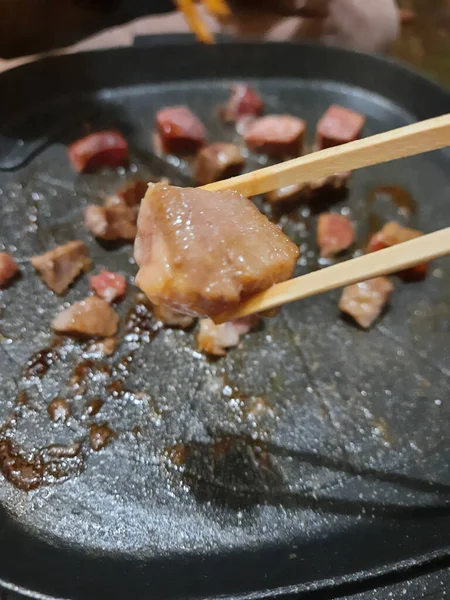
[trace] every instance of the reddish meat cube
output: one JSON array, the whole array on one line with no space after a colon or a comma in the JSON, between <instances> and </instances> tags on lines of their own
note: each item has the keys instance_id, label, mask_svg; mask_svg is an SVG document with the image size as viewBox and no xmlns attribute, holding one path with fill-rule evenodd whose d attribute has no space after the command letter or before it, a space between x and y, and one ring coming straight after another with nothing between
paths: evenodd
<instances>
[{"instance_id":1,"label":"reddish meat cube","mask_svg":"<svg viewBox=\"0 0 450 600\"><path fill-rule=\"evenodd\" d=\"M110 130L93 133L73 143L68 149L69 156L76 171L79 172L94 172L104 167L114 168L127 165L129 161L128 143L119 132Z\"/></svg>"},{"instance_id":2,"label":"reddish meat cube","mask_svg":"<svg viewBox=\"0 0 450 600\"><path fill-rule=\"evenodd\" d=\"M352 317L360 326L366 329L370 327L374 321L378 318L388 301L393 289L392 281L385 277L378 277L373 279L345 287L342 294L339 304L340 310Z\"/></svg>"},{"instance_id":3,"label":"reddish meat cube","mask_svg":"<svg viewBox=\"0 0 450 600\"><path fill-rule=\"evenodd\" d=\"M407 241L414 239L423 235L423 233L414 229L402 226L395 222L388 222L381 230L373 235L370 240L367 248L367 252L373 252ZM405 281L418 281L424 279L428 272L428 263L422 263L421 264L402 270L395 274Z\"/></svg>"},{"instance_id":4,"label":"reddish meat cube","mask_svg":"<svg viewBox=\"0 0 450 600\"><path fill-rule=\"evenodd\" d=\"M6 252L0 252L0 288L4 286L18 273L19 269L18 265L10 255Z\"/></svg>"},{"instance_id":5,"label":"reddish meat cube","mask_svg":"<svg viewBox=\"0 0 450 600\"><path fill-rule=\"evenodd\" d=\"M209 318L200 320L200 326L197 338L199 349L208 354L219 356L224 356L227 349L238 345L241 337L257 327L260 321L260 317L255 315L251 315L247 317L217 325Z\"/></svg>"},{"instance_id":6,"label":"reddish meat cube","mask_svg":"<svg viewBox=\"0 0 450 600\"><path fill-rule=\"evenodd\" d=\"M226 179L240 174L245 164L245 160L238 146L230 143L215 143L202 148L196 157L195 172L195 179L199 185L205 185L222 179Z\"/></svg>"},{"instance_id":7,"label":"reddish meat cube","mask_svg":"<svg viewBox=\"0 0 450 600\"><path fill-rule=\"evenodd\" d=\"M365 116L349 109L336 105L331 105L319 121L317 125L316 136L316 144L319 150L356 140L360 137L365 121Z\"/></svg>"},{"instance_id":8,"label":"reddish meat cube","mask_svg":"<svg viewBox=\"0 0 450 600\"><path fill-rule=\"evenodd\" d=\"M97 295L105 300L109 303L111 303L118 298L120 298L125 295L127 284L125 277L122 275L102 269L98 275L92 275L90 279L91 287Z\"/></svg>"},{"instance_id":9,"label":"reddish meat cube","mask_svg":"<svg viewBox=\"0 0 450 600\"><path fill-rule=\"evenodd\" d=\"M124 206L121 204L114 206L106 206L88 205L85 210L85 218L84 220L86 228L92 232L97 237L108 241L117 240L134 240L137 230L136 222L138 209Z\"/></svg>"},{"instance_id":10,"label":"reddish meat cube","mask_svg":"<svg viewBox=\"0 0 450 600\"><path fill-rule=\"evenodd\" d=\"M213 317L228 310L232 310L251 295L291 277L300 251L279 228L262 215L251 201L234 191L211 192L198 188L183 188L156 184L149 187L146 195L141 204L138 222L138 233L135 244L135 257L140 269L136 278L136 283L154 304L169 306L184 313Z\"/></svg>"},{"instance_id":11,"label":"reddish meat cube","mask_svg":"<svg viewBox=\"0 0 450 600\"><path fill-rule=\"evenodd\" d=\"M42 255L31 258L32 265L38 271L41 278L48 287L58 294L62 294L82 271L90 270L91 266L91 261L88 248L82 241L73 241L64 245L58 246Z\"/></svg>"},{"instance_id":12,"label":"reddish meat cube","mask_svg":"<svg viewBox=\"0 0 450 600\"><path fill-rule=\"evenodd\" d=\"M258 119L249 125L244 134L244 140L249 149L255 153L266 154L272 157L277 158L295 157L302 153L305 128L305 122L301 119L288 115L270 115Z\"/></svg>"},{"instance_id":13,"label":"reddish meat cube","mask_svg":"<svg viewBox=\"0 0 450 600\"><path fill-rule=\"evenodd\" d=\"M113 337L118 330L119 316L105 300L96 296L92 296L75 303L68 308L57 315L52 323L52 328L57 332L87 336L104 337Z\"/></svg>"},{"instance_id":14,"label":"reddish meat cube","mask_svg":"<svg viewBox=\"0 0 450 600\"><path fill-rule=\"evenodd\" d=\"M320 256L326 258L332 257L345 250L354 242L355 234L352 222L346 217L342 215L333 213L324 213L319 216L317 231L317 240L320 250Z\"/></svg>"},{"instance_id":15,"label":"reddish meat cube","mask_svg":"<svg viewBox=\"0 0 450 600\"><path fill-rule=\"evenodd\" d=\"M239 84L233 84L231 95L227 103L221 110L221 117L226 122L238 122L242 117L251 116L259 116L263 113L264 107L264 103L258 94L247 84L237 83Z\"/></svg>"},{"instance_id":16,"label":"reddish meat cube","mask_svg":"<svg viewBox=\"0 0 450 600\"><path fill-rule=\"evenodd\" d=\"M156 125L162 150L167 153L178 155L183 155L195 153L205 144L206 138L206 129L199 119L185 106L166 107L159 111L156 116Z\"/></svg>"},{"instance_id":17,"label":"reddish meat cube","mask_svg":"<svg viewBox=\"0 0 450 600\"><path fill-rule=\"evenodd\" d=\"M186 329L190 327L195 322L195 318L189 315L186 315L170 308L166 306L159 305L155 305L153 308L154 317L164 325L170 328L175 328Z\"/></svg>"}]
</instances>

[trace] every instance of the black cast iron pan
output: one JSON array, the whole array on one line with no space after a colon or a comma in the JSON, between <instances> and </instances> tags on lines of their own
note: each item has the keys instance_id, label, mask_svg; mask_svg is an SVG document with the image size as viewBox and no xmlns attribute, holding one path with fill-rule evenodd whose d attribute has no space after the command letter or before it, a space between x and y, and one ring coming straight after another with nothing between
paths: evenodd
<instances>
[{"instance_id":1,"label":"black cast iron pan","mask_svg":"<svg viewBox=\"0 0 450 600\"><path fill-rule=\"evenodd\" d=\"M147 178L168 175L174 183L190 183L189 167L152 155L152 130L155 111L164 105L186 103L205 120L212 140L235 139L236 133L219 125L215 109L227 97L232 80L251 80L265 98L267 112L290 112L308 120L310 143L316 120L333 101L366 113L368 135L449 111L450 95L434 84L388 60L335 49L290 45L156 45L53 58L1 74L0 211L0 244L19 258L23 276L0 295L0 414L3 424L0 442L1 477L0 581L7 587L38 597L77 599L259 597L316 589L375 576L447 555L450 551L449 388L450 362L450 286L446 259L434 262L425 283L397 285L390 309L369 333L339 318L336 292L289 306L220 361L212 362L197 352L193 332L159 331L148 308L131 293L121 306L122 328L118 349L111 358L98 359L88 344L53 338L48 324L63 304L83 297L88 292L88 277L80 279L63 299L52 294L33 272L28 257L74 238L88 242L95 264L133 276L130 246L103 246L92 240L81 223L84 206L112 192L133 172ZM447 150L355 172L349 194L326 199L355 219L360 249L371 231L392 217L428 232L450 223L450 158ZM77 176L69 165L65 146L88 130L118 126L130 140L133 162L129 170ZM303 249L298 273L319 267L314 239L317 206L303 207L285 219L284 228ZM46 406L56 396L67 400L72 414L65 423L51 423ZM96 452L88 449L91 425L108 426L113 433L104 448ZM85 405L96 398L104 404L94 416ZM249 169L257 165L256 157L249 157Z\"/></svg>"}]
</instances>

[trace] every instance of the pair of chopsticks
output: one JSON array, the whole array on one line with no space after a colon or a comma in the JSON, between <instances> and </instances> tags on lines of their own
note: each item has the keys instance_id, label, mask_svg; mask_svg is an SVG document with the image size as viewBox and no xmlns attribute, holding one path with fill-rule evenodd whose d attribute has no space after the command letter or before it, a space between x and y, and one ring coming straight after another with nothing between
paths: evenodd
<instances>
[{"instance_id":1,"label":"pair of chopsticks","mask_svg":"<svg viewBox=\"0 0 450 600\"><path fill-rule=\"evenodd\" d=\"M246 196L252 196L290 185L303 183L335 174L439 149L450 145L450 114L448 114L380 134L317 152L229 179L204 186L209 191L236 190ZM401 244L328 267L324 269L277 284L265 291L254 296L240 306L235 312L222 315L215 322L221 322L268 310L307 297L379 276L393 273L450 253L450 227L443 229Z\"/></svg>"}]
</instances>

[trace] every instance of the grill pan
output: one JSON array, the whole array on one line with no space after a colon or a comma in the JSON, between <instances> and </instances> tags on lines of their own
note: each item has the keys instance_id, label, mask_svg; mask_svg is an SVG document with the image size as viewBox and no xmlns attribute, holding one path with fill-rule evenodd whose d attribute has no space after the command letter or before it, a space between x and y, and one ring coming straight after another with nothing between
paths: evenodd
<instances>
[{"instance_id":1,"label":"grill pan","mask_svg":"<svg viewBox=\"0 0 450 600\"><path fill-rule=\"evenodd\" d=\"M193 331L159 330L148 306L132 290L120 307L122 327L115 355L98 359L91 344L52 336L48 323L64 305L87 295L88 277L80 278L63 299L52 294L34 273L28 258L74 238L87 242L95 265L134 276L130 245L98 244L82 226L84 206L101 201L130 176L169 177L176 184L190 184L189 165L152 155L152 130L155 111L166 105L187 103L205 121L212 140L234 140L237 133L219 124L216 109L228 96L231 81L248 80L262 92L268 113L288 112L307 119L310 144L316 121L331 103L343 104L367 114L366 136L449 111L450 94L396 62L337 49L293 44L220 44L208 49L192 43L157 43L153 45L52 58L1 74L0 201L0 245L19 259L22 276L0 295L0 459L4 476L0 480L0 582L6 587L37 598L91 599L250 598L311 591L403 569L450 554L449 387L450 365L450 285L448 260L434 261L426 282L397 285L390 308L370 331L361 331L338 315L336 291L289 306L222 359L213 362L197 352ZM450 224L450 153L444 150L354 172L349 193L326 199L357 222L357 252L382 222L394 218L427 232ZM76 176L69 164L65 145L88 131L106 127L118 127L131 142L131 169ZM313 238L319 201L282 218L283 228L303 249L297 274L321 267ZM67 400L72 412L66 423L52 423L46 407L55 396ZM89 448L89 433L96 424L109 440L103 449L95 452ZM249 157L249 169L259 165L257 157Z\"/></svg>"}]
</instances>

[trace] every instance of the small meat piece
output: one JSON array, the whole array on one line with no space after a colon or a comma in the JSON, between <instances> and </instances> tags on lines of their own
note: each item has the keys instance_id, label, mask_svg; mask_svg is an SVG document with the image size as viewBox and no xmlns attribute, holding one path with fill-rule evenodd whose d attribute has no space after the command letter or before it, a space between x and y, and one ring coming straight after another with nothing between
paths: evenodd
<instances>
[{"instance_id":1,"label":"small meat piece","mask_svg":"<svg viewBox=\"0 0 450 600\"><path fill-rule=\"evenodd\" d=\"M83 300L75 303L68 308L57 315L52 323L52 327L55 331L63 333L84 335L82 336L110 337L115 335L118 329L119 317L118 315L105 300L96 296L90 296Z\"/></svg>"},{"instance_id":2,"label":"small meat piece","mask_svg":"<svg viewBox=\"0 0 450 600\"><path fill-rule=\"evenodd\" d=\"M303 196L306 186L302 184L292 184L269 192L265 195L265 199L269 202L273 204L280 203L293 203L299 201Z\"/></svg>"},{"instance_id":3,"label":"small meat piece","mask_svg":"<svg viewBox=\"0 0 450 600\"><path fill-rule=\"evenodd\" d=\"M244 140L249 149L256 153L265 154L278 159L290 157L295 157L301 154L303 147L303 142L305 130L305 122L301 119L288 115L270 115L258 119L249 125L244 134Z\"/></svg>"},{"instance_id":4,"label":"small meat piece","mask_svg":"<svg viewBox=\"0 0 450 600\"><path fill-rule=\"evenodd\" d=\"M4 286L18 273L19 269L17 264L11 256L6 252L0 252L0 288Z\"/></svg>"},{"instance_id":5,"label":"small meat piece","mask_svg":"<svg viewBox=\"0 0 450 600\"><path fill-rule=\"evenodd\" d=\"M115 300L124 296L126 291L127 285L126 278L122 275L102 269L98 275L92 275L90 279L91 287L97 295L105 300L109 303L111 303Z\"/></svg>"},{"instance_id":6,"label":"small meat piece","mask_svg":"<svg viewBox=\"0 0 450 600\"><path fill-rule=\"evenodd\" d=\"M324 149L335 146L355 140L360 137L365 121L365 116L349 109L336 105L331 105L319 121L317 125L316 134L316 144L318 149Z\"/></svg>"},{"instance_id":7,"label":"small meat piece","mask_svg":"<svg viewBox=\"0 0 450 600\"><path fill-rule=\"evenodd\" d=\"M222 107L221 114L222 119L226 122L238 122L242 117L251 116L259 116L263 113L264 107L264 103L258 94L248 85L248 84L238 83L233 85L231 95L226 105Z\"/></svg>"},{"instance_id":8,"label":"small meat piece","mask_svg":"<svg viewBox=\"0 0 450 600\"><path fill-rule=\"evenodd\" d=\"M261 318L255 315L250 316L217 325L210 318L200 319L200 326L197 338L199 349L210 355L223 356L226 354L226 349L237 346L241 336L246 334L257 327Z\"/></svg>"},{"instance_id":9,"label":"small meat piece","mask_svg":"<svg viewBox=\"0 0 450 600\"><path fill-rule=\"evenodd\" d=\"M230 143L215 143L202 148L197 156L195 166L195 179L199 185L205 185L222 179L226 179L240 174L245 164L245 160L238 146Z\"/></svg>"},{"instance_id":10,"label":"small meat piece","mask_svg":"<svg viewBox=\"0 0 450 600\"><path fill-rule=\"evenodd\" d=\"M84 221L86 228L90 231L97 237L108 241L119 240L134 240L137 230L136 224L138 208L128 207L119 204L115 206L108 206L88 205L85 210L85 217Z\"/></svg>"},{"instance_id":11,"label":"small meat piece","mask_svg":"<svg viewBox=\"0 0 450 600\"><path fill-rule=\"evenodd\" d=\"M320 256L326 258L332 257L347 249L354 242L355 234L354 228L352 222L346 217L342 215L334 213L322 213L319 217L317 231L317 240L320 250Z\"/></svg>"},{"instance_id":12,"label":"small meat piece","mask_svg":"<svg viewBox=\"0 0 450 600\"><path fill-rule=\"evenodd\" d=\"M110 207L118 206L127 207L138 207L146 192L148 184L143 180L137 180L133 181L129 181L113 195L106 199L105 206Z\"/></svg>"},{"instance_id":13,"label":"small meat piece","mask_svg":"<svg viewBox=\"0 0 450 600\"><path fill-rule=\"evenodd\" d=\"M155 305L153 308L153 313L155 318L166 326L170 328L175 328L186 329L192 326L195 320L195 318L191 316L181 313L165 306L159 305Z\"/></svg>"},{"instance_id":14,"label":"small meat piece","mask_svg":"<svg viewBox=\"0 0 450 600\"><path fill-rule=\"evenodd\" d=\"M156 125L162 150L167 153L178 155L183 155L195 153L205 144L206 138L206 129L199 119L185 106L174 106L165 108L159 111L156 116Z\"/></svg>"},{"instance_id":15,"label":"small meat piece","mask_svg":"<svg viewBox=\"0 0 450 600\"><path fill-rule=\"evenodd\" d=\"M118 344L118 339L114 336L112 337L108 337L104 339L95 341L86 350L85 354L91 358L100 358L114 354Z\"/></svg>"},{"instance_id":16,"label":"small meat piece","mask_svg":"<svg viewBox=\"0 0 450 600\"><path fill-rule=\"evenodd\" d=\"M32 264L39 274L44 283L57 294L61 294L66 291L69 286L81 272L91 269L91 261L88 248L82 241L73 241L64 245L58 246L42 255L33 257L31 259Z\"/></svg>"},{"instance_id":17,"label":"small meat piece","mask_svg":"<svg viewBox=\"0 0 450 600\"><path fill-rule=\"evenodd\" d=\"M181 188L159 184L149 187L140 209L135 247L135 258L140 268L135 281L154 304L169 306L184 313L211 317L236 308L246 298L279 282L291 277L300 251L279 228L262 215L251 201L234 191L211 192L197 188Z\"/></svg>"},{"instance_id":18,"label":"small meat piece","mask_svg":"<svg viewBox=\"0 0 450 600\"><path fill-rule=\"evenodd\" d=\"M348 183L351 174L350 170L345 172L337 173L328 177L323 178L314 180L308 183L310 191L314 193L323 191L328 190L340 190L346 187Z\"/></svg>"},{"instance_id":19,"label":"small meat piece","mask_svg":"<svg viewBox=\"0 0 450 600\"><path fill-rule=\"evenodd\" d=\"M345 287L342 294L339 304L339 309L350 316L362 327L366 329L370 327L374 321L378 318L387 302L393 290L393 285L389 279L385 277L378 277L373 279Z\"/></svg>"},{"instance_id":20,"label":"small meat piece","mask_svg":"<svg viewBox=\"0 0 450 600\"><path fill-rule=\"evenodd\" d=\"M373 235L370 240L368 245L367 252L374 252L404 242L414 239L423 235L423 233L417 230L403 226L395 222L388 222L381 230ZM428 263L422 263L396 273L399 277L406 281L418 281L424 279L428 272Z\"/></svg>"},{"instance_id":21,"label":"small meat piece","mask_svg":"<svg viewBox=\"0 0 450 600\"><path fill-rule=\"evenodd\" d=\"M114 168L127 165L129 161L129 155L128 144L124 137L117 131L107 130L93 133L73 143L68 149L69 156L76 171L79 172L94 172L104 167Z\"/></svg>"}]
</instances>

